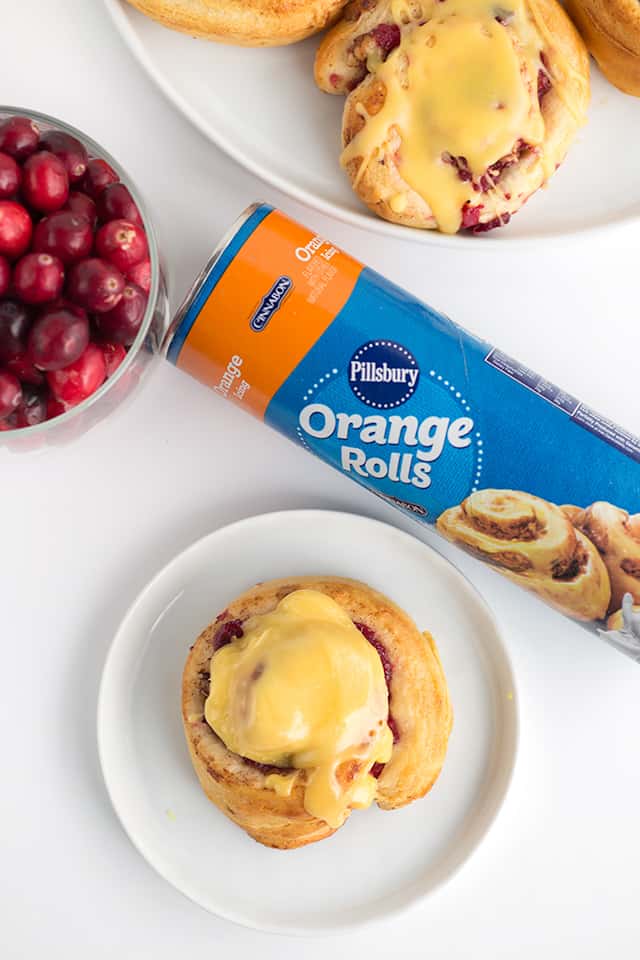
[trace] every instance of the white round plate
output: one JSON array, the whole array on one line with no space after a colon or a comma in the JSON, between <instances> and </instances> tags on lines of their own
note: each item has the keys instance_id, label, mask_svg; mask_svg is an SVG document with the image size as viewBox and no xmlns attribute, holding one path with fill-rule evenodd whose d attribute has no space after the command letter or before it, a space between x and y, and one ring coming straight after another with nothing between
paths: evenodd
<instances>
[{"instance_id":1,"label":"white round plate","mask_svg":"<svg viewBox=\"0 0 640 960\"><path fill-rule=\"evenodd\" d=\"M104 0L133 53L173 103L209 138L250 171L307 205L345 221L390 236L440 245L483 247L515 241L548 240L640 218L640 166L635 145L640 137L640 100L618 92L593 68L593 97L589 124L580 134L562 168L554 176L548 189L538 192L508 227L482 237L448 236L432 231L421 231L387 223L369 213L356 198L338 164L343 98L324 94L313 83L313 64L318 37L289 47L266 49L232 47L199 40L171 31L150 20L122 0Z\"/></svg>"},{"instance_id":2,"label":"white round plate","mask_svg":"<svg viewBox=\"0 0 640 960\"><path fill-rule=\"evenodd\" d=\"M512 670L496 625L486 605L459 572L425 544L391 526L359 516L325 511L293 511L256 516L216 531L188 548L153 579L129 610L113 642L103 674L98 711L98 741L103 772L112 802L131 840L154 868L188 897L219 916L258 929L291 934L323 933L388 916L424 897L449 878L479 844L500 808L511 777L517 745L517 711ZM334 837L298 850L278 852L255 843L205 798L192 768L184 738L180 712L181 673L190 645L205 626L239 593L264 578L325 573L358 578L385 592L437 638L454 707L454 726L444 770L428 796L399 811L356 811Z\"/></svg>"}]
</instances>

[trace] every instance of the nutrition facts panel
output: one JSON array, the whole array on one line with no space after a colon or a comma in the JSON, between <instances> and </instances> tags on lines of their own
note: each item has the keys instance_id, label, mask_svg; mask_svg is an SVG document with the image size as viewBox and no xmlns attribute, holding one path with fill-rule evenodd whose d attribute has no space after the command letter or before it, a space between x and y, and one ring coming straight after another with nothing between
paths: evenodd
<instances>
[{"instance_id":1,"label":"nutrition facts panel","mask_svg":"<svg viewBox=\"0 0 640 960\"><path fill-rule=\"evenodd\" d=\"M579 406L579 401L523 364L496 348L492 348L485 359L488 364L511 378L568 414L573 415Z\"/></svg>"},{"instance_id":2,"label":"nutrition facts panel","mask_svg":"<svg viewBox=\"0 0 640 960\"><path fill-rule=\"evenodd\" d=\"M583 404L576 398L542 377L521 363L496 348L492 348L485 359L487 363L569 415L574 422L636 461L640 463L640 439L597 412Z\"/></svg>"},{"instance_id":3,"label":"nutrition facts panel","mask_svg":"<svg viewBox=\"0 0 640 960\"><path fill-rule=\"evenodd\" d=\"M590 408L580 404L572 416L574 421L600 438L605 440L611 445L635 461L640 462L640 439Z\"/></svg>"}]
</instances>

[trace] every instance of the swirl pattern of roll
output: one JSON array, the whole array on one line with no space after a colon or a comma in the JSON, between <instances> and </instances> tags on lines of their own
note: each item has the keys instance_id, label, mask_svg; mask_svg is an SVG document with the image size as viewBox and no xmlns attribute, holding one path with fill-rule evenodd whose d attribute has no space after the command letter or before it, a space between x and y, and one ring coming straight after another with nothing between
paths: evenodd
<instances>
[{"instance_id":1,"label":"swirl pattern of roll","mask_svg":"<svg viewBox=\"0 0 640 960\"><path fill-rule=\"evenodd\" d=\"M608 571L611 584L611 598L608 612L612 613L621 608L624 595L630 593L635 603L640 605L640 514L631 515L625 510L606 502L601 501L593 504L584 510L573 507L564 508L568 513L572 522L597 548Z\"/></svg>"},{"instance_id":2,"label":"swirl pattern of roll","mask_svg":"<svg viewBox=\"0 0 640 960\"><path fill-rule=\"evenodd\" d=\"M163 25L191 36L225 43L252 46L269 46L289 44L299 41L321 30L336 19L347 0L127 0L131 5Z\"/></svg>"},{"instance_id":3,"label":"swirl pattern of roll","mask_svg":"<svg viewBox=\"0 0 640 960\"><path fill-rule=\"evenodd\" d=\"M231 752L205 720L205 705L210 687L210 669L216 670L212 658L221 632L231 626L231 637L242 635L240 624L257 615L269 613L284 598L301 589L320 591L338 603L378 652L383 662L389 697L389 723L394 740L390 761L373 773L378 778L374 801L384 810L393 810L425 795L434 784L444 763L453 716L446 681L435 643L429 634L420 632L409 616L388 598L360 582L334 577L303 577L270 581L257 585L233 601L218 619L203 631L191 649L183 672L182 707L184 729L193 765L205 794L220 810L260 843L282 849L294 848L326 838L336 831L325 822L305 810L305 787L310 771L298 770L290 796L281 796L268 786L267 777L275 771ZM347 769L338 775L347 778L353 773Z\"/></svg>"},{"instance_id":4,"label":"swirl pattern of roll","mask_svg":"<svg viewBox=\"0 0 640 960\"><path fill-rule=\"evenodd\" d=\"M636 0L566 0L565 6L603 72L612 83L624 92L640 97L640 3Z\"/></svg>"},{"instance_id":5,"label":"swirl pattern of roll","mask_svg":"<svg viewBox=\"0 0 640 960\"><path fill-rule=\"evenodd\" d=\"M315 81L327 93L347 94L342 126L343 150L341 161L359 198L382 218L404 225L453 233L466 228L478 233L506 224L534 192L544 185L562 162L573 139L585 120L590 93L588 52L573 25L556 0L505 0L498 5L490 0L354 0L345 9L342 19L325 37L316 56Z\"/></svg>"},{"instance_id":6,"label":"swirl pattern of roll","mask_svg":"<svg viewBox=\"0 0 640 960\"><path fill-rule=\"evenodd\" d=\"M588 538L575 528L561 508L538 497L521 491L488 489L473 493L460 504L444 512L437 521L438 530L449 540L458 544L490 564L514 582L536 593L548 603L567 615L582 621L603 619L609 607L611 592L608 573L598 551Z\"/></svg>"}]
</instances>

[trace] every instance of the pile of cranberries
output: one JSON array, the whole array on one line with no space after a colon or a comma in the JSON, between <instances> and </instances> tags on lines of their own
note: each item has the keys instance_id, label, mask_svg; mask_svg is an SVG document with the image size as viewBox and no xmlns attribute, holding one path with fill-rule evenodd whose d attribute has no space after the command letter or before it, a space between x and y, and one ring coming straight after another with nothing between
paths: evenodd
<instances>
[{"instance_id":1,"label":"pile of cranberries","mask_svg":"<svg viewBox=\"0 0 640 960\"><path fill-rule=\"evenodd\" d=\"M142 219L130 192L105 160L89 156L81 141L57 129L42 132L30 118L16 116L0 121L0 431L29 427L55 417L89 397L117 369L138 332L145 313L151 277L148 246Z\"/></svg>"}]
</instances>

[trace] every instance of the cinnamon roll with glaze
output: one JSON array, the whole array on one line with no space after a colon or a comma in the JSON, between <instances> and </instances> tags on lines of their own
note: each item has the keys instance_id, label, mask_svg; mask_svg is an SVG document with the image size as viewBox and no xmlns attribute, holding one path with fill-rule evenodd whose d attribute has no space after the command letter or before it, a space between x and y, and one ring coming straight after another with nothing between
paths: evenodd
<instances>
[{"instance_id":1,"label":"cinnamon roll with glaze","mask_svg":"<svg viewBox=\"0 0 640 960\"><path fill-rule=\"evenodd\" d=\"M299 41L321 30L336 19L346 0L128 0L131 5L167 27L200 38L233 44L252 46L268 46L288 44Z\"/></svg>"},{"instance_id":2,"label":"cinnamon roll with glaze","mask_svg":"<svg viewBox=\"0 0 640 960\"><path fill-rule=\"evenodd\" d=\"M509 579L539 595L548 603L567 615L579 620L588 621L604 618L610 603L611 591L607 570L595 546L575 527L561 508L531 494L509 490L483 490L472 494L459 505L444 512L437 521L438 530L447 538L492 565Z\"/></svg>"},{"instance_id":3,"label":"cinnamon roll with glaze","mask_svg":"<svg viewBox=\"0 0 640 960\"><path fill-rule=\"evenodd\" d=\"M606 630L599 631L600 636L620 651L640 662L640 604L633 604L633 597L629 592L623 596L622 608L609 616L606 626Z\"/></svg>"},{"instance_id":4,"label":"cinnamon roll with glaze","mask_svg":"<svg viewBox=\"0 0 640 960\"><path fill-rule=\"evenodd\" d=\"M636 0L566 0L565 6L605 76L622 91L640 97L640 2Z\"/></svg>"},{"instance_id":5,"label":"cinnamon roll with glaze","mask_svg":"<svg viewBox=\"0 0 640 960\"><path fill-rule=\"evenodd\" d=\"M357 194L376 214L392 222L451 233L466 229L479 233L506 224L534 192L544 185L560 165L579 127L585 122L590 90L588 55L579 35L556 0L353 0L319 47L315 68L316 82L325 92L348 94L343 117L341 162Z\"/></svg>"},{"instance_id":6,"label":"cinnamon roll with glaze","mask_svg":"<svg viewBox=\"0 0 640 960\"><path fill-rule=\"evenodd\" d=\"M334 577L302 577L261 583L233 601L196 640L185 665L182 689L183 724L192 761L204 793L221 811L263 845L284 849L297 847L328 837L344 823L353 809L369 806L373 801L389 811L425 795L437 779L445 758L452 717L447 686L435 644L429 634L421 634L409 616L386 597L359 582Z\"/></svg>"},{"instance_id":7,"label":"cinnamon roll with glaze","mask_svg":"<svg viewBox=\"0 0 640 960\"><path fill-rule=\"evenodd\" d=\"M563 508L576 528L584 534L597 548L607 569L611 585L611 598L609 608L609 613L620 610L625 594L630 594L635 604L640 604L640 514L631 515L626 511L606 502L596 502L584 510L569 506Z\"/></svg>"},{"instance_id":8,"label":"cinnamon roll with glaze","mask_svg":"<svg viewBox=\"0 0 640 960\"><path fill-rule=\"evenodd\" d=\"M631 594L625 594L623 598L623 607L610 615L607 621L607 629L610 631L624 631L637 637L638 642L640 645L640 604L634 604Z\"/></svg>"}]
</instances>

